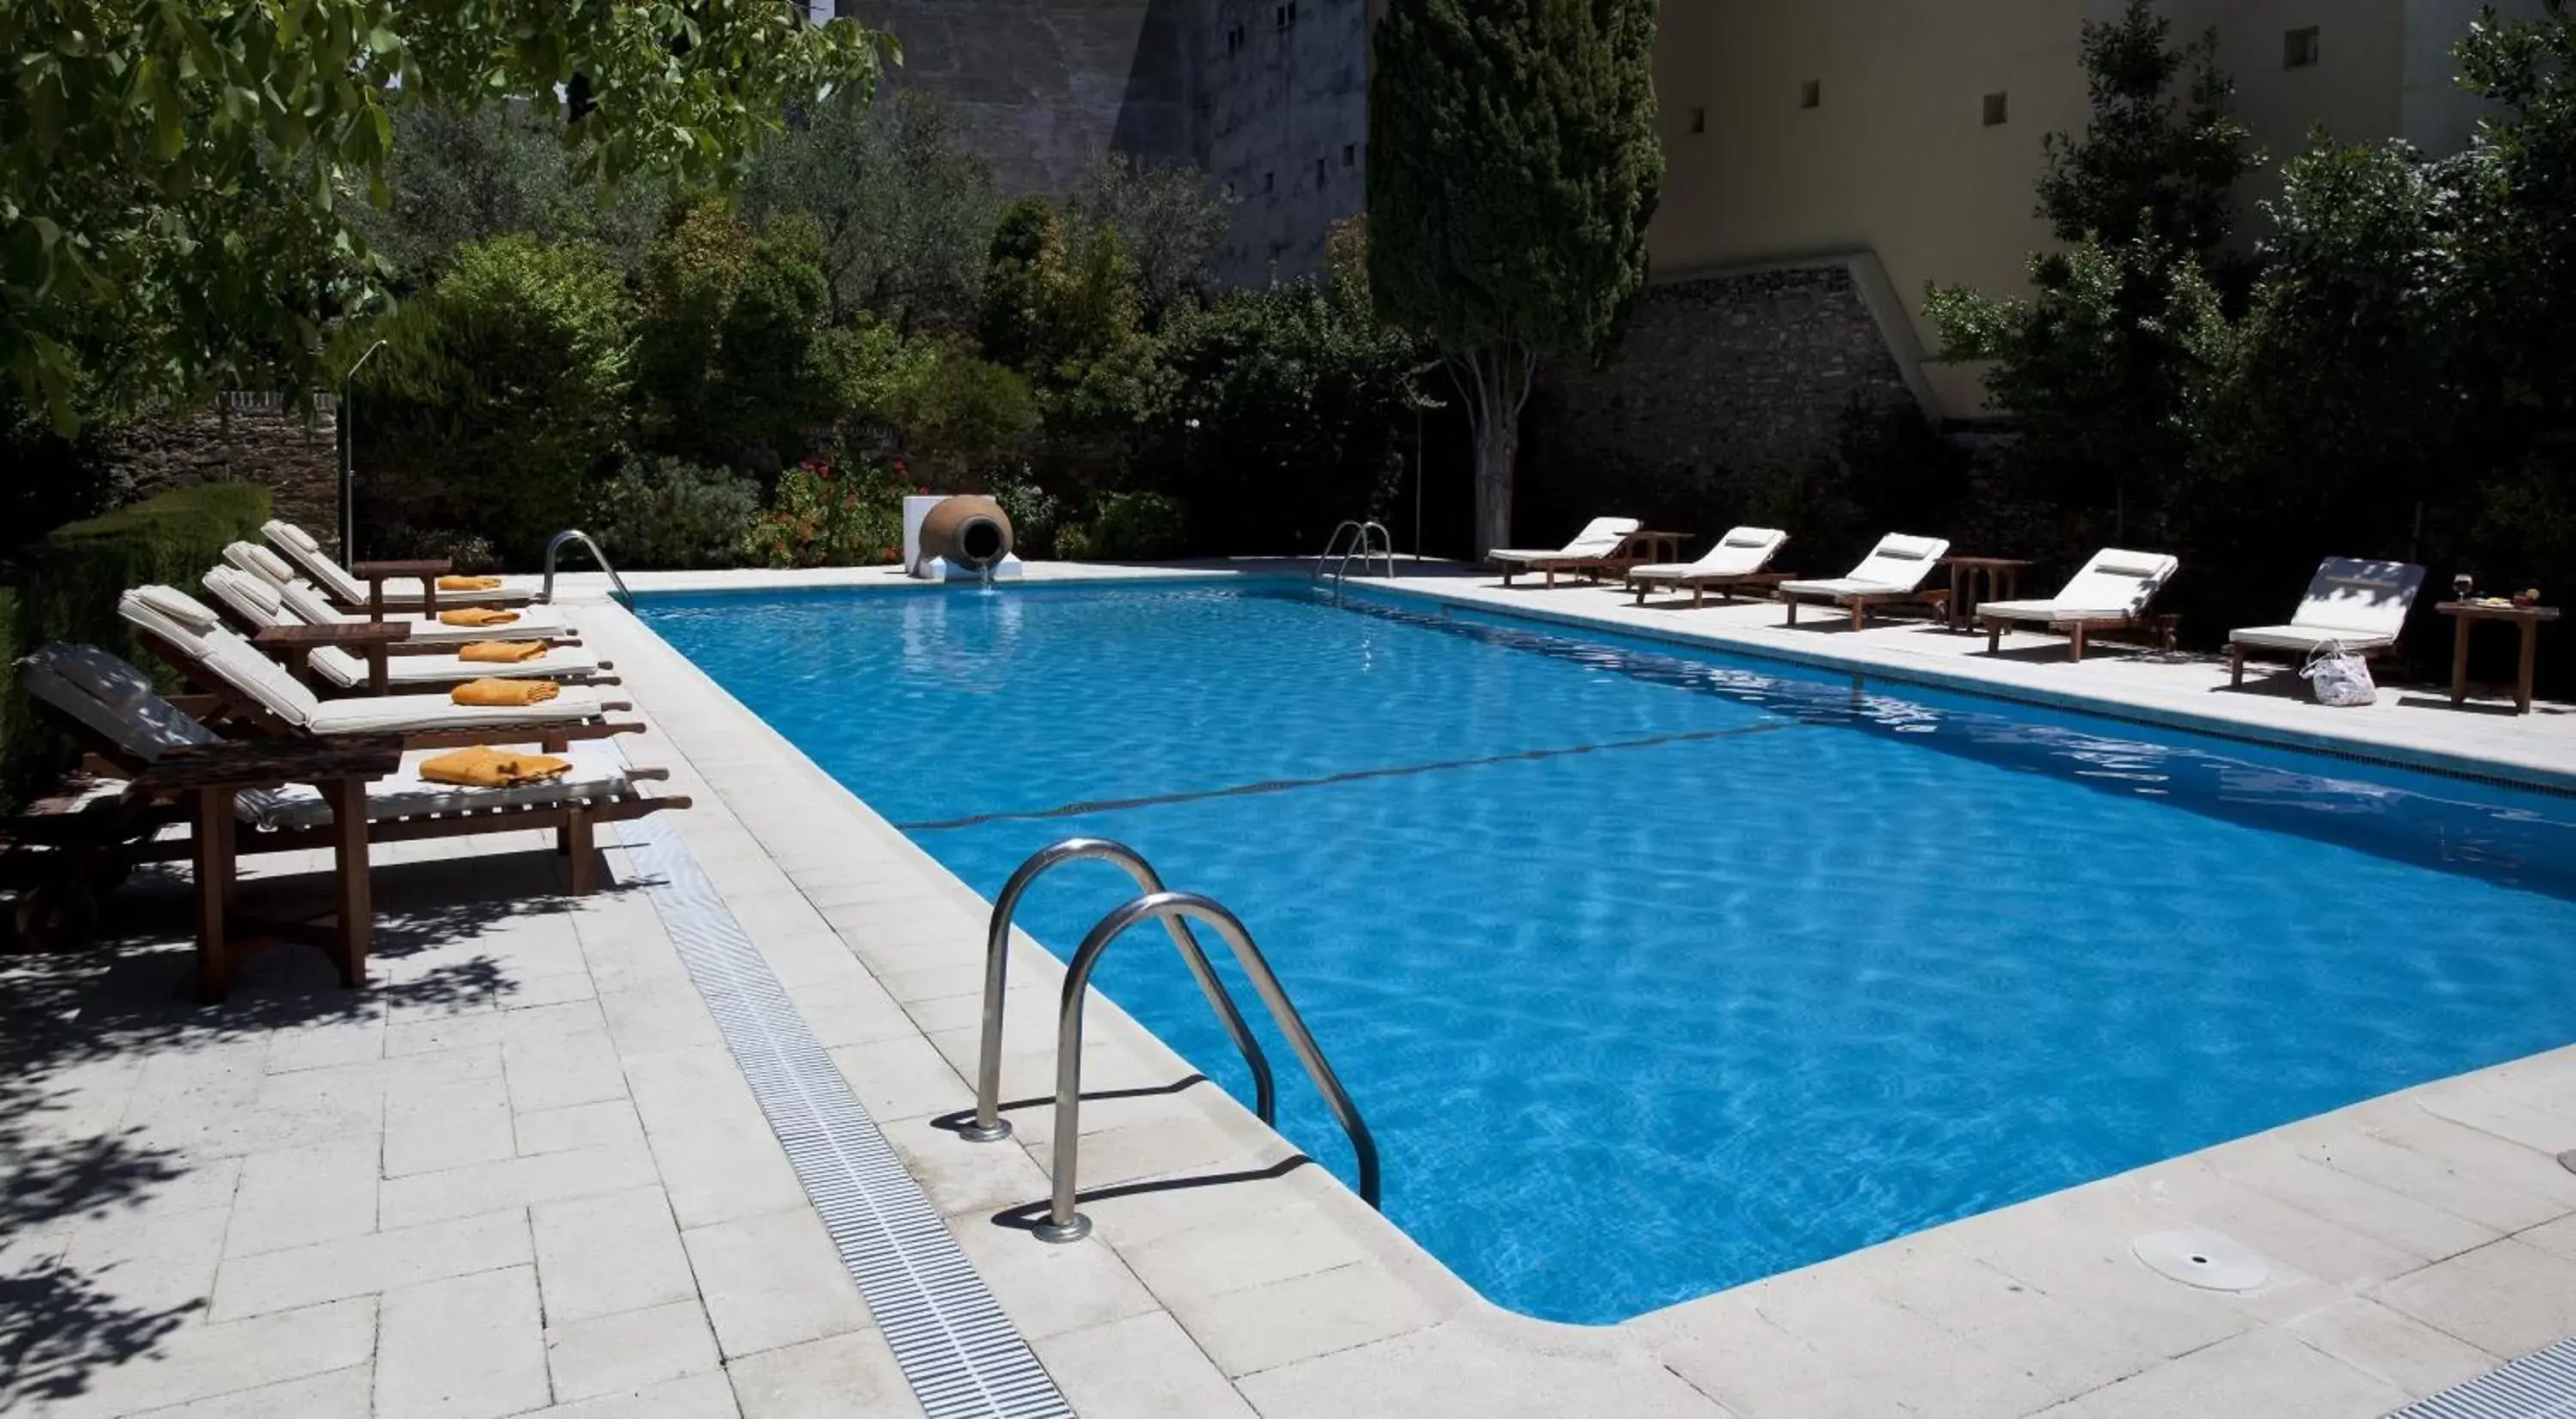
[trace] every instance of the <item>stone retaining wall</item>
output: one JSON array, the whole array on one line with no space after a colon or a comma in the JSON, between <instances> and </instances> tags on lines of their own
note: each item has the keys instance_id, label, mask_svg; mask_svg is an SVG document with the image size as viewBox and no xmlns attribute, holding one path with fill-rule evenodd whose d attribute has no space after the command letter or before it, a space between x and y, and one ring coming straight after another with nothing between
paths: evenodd
<instances>
[{"instance_id":1,"label":"stone retaining wall","mask_svg":"<svg viewBox=\"0 0 2576 1419\"><path fill-rule=\"evenodd\" d=\"M1527 413L1516 525L1543 541L1558 524L1575 525L1604 508L1742 520L1740 510L1781 479L1831 479L1853 430L1895 412L1921 410L1846 264L1836 261L1658 284L1645 295L1615 363L1597 374L1544 365Z\"/></svg>"},{"instance_id":2,"label":"stone retaining wall","mask_svg":"<svg viewBox=\"0 0 2576 1419\"><path fill-rule=\"evenodd\" d=\"M336 401L329 395L316 395L316 407L308 414L278 394L235 393L182 417L139 420L115 440L110 455L118 504L135 502L172 488L211 482L237 481L263 484L272 491L277 518L301 525L327 544L335 543L338 524L338 461Z\"/></svg>"}]
</instances>

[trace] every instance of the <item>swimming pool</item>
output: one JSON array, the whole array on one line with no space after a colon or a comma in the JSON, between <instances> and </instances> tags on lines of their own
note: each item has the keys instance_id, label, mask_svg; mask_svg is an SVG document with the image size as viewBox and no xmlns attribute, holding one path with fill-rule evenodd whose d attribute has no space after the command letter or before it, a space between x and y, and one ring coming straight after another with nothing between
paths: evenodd
<instances>
[{"instance_id":1,"label":"swimming pool","mask_svg":"<svg viewBox=\"0 0 2576 1419\"><path fill-rule=\"evenodd\" d=\"M1257 935L1378 1137L1389 1217L1495 1302L1551 1320L1604 1323L2396 1089L2576 1041L2576 802L1899 685L1856 695L1847 678L1648 641L1574 633L1372 590L1337 608L1290 584L647 596L642 617L766 720L988 898L1029 851L1075 833L1130 842L1173 884L1226 901ZM1239 1098L1249 1083L1186 973L1149 935L1105 959L1101 988ZM1086 863L1051 874L1023 906L1021 922L1061 954L1131 887L1114 868ZM1283 1132L1349 1179L1349 1149L1276 1040ZM945 768L961 754L1003 765L981 780Z\"/></svg>"}]
</instances>

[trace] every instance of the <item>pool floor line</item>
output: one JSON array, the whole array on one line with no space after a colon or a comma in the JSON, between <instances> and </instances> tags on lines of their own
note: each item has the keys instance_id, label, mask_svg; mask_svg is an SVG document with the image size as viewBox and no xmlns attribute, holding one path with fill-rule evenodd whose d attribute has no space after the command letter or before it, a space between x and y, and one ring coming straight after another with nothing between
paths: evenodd
<instances>
[{"instance_id":1,"label":"pool floor line","mask_svg":"<svg viewBox=\"0 0 2576 1419\"><path fill-rule=\"evenodd\" d=\"M1051 820L1232 797L1279 793L1370 780L1405 777L1514 762L1536 762L1599 752L1653 748L1682 743L1706 742L1811 726L1800 720L1781 719L1727 729L1678 732L1635 739L1520 751L1478 757L1346 771L1308 778L1272 780L1214 788L1132 798L1087 801L1034 810L1002 810L946 820L899 822L893 826L906 833L954 830L997 822Z\"/></svg>"}]
</instances>

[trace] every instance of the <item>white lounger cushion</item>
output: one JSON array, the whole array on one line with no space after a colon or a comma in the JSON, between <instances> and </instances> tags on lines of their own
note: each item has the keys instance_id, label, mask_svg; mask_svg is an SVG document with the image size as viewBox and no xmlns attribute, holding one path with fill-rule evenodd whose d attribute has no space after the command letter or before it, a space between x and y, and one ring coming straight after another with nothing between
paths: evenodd
<instances>
[{"instance_id":1,"label":"white lounger cushion","mask_svg":"<svg viewBox=\"0 0 2576 1419\"><path fill-rule=\"evenodd\" d=\"M2098 552L2054 597L2042 600L2022 600L1979 603L1978 616L2038 623L2129 618L2140 614L2178 567L2177 557L2107 548Z\"/></svg>"},{"instance_id":2,"label":"white lounger cushion","mask_svg":"<svg viewBox=\"0 0 2576 1419\"><path fill-rule=\"evenodd\" d=\"M160 610L156 604L168 598L142 595L147 588L127 592L119 601L119 613L197 662L203 670L287 723L318 734L387 733L449 729L498 729L590 719L603 713L595 692L567 687L553 699L532 707L457 706L444 694L395 695L326 702L245 639L221 626L201 631ZM169 594L202 606L175 589L163 588Z\"/></svg>"},{"instance_id":3,"label":"white lounger cushion","mask_svg":"<svg viewBox=\"0 0 2576 1419\"><path fill-rule=\"evenodd\" d=\"M2231 632L2231 642L2259 647L2303 651L2334 641L2354 650L2393 645L2425 577L2425 568L2415 564L2331 557L2321 563L2289 625L2244 628Z\"/></svg>"},{"instance_id":4,"label":"white lounger cushion","mask_svg":"<svg viewBox=\"0 0 2576 1419\"><path fill-rule=\"evenodd\" d=\"M325 589L333 598L351 605L365 604L370 589L331 557L312 536L293 524L271 519L260 530L308 578ZM398 604L415 607L422 603L426 589L418 579L394 579L385 583L388 607ZM468 596L483 603L516 603L528 601L532 595L526 588L504 588L470 593L451 593L461 599Z\"/></svg>"},{"instance_id":5,"label":"white lounger cushion","mask_svg":"<svg viewBox=\"0 0 2576 1419\"><path fill-rule=\"evenodd\" d=\"M237 542L225 548L224 557L235 567L270 582L297 623L317 625L364 622L371 618L341 610L310 583L295 575L272 553L251 543ZM393 615L387 619L409 622L414 644L460 644L473 641L570 638L578 633L564 621L561 607L532 606L518 609L518 620L496 627L454 627L425 614Z\"/></svg>"},{"instance_id":6,"label":"white lounger cushion","mask_svg":"<svg viewBox=\"0 0 2576 1419\"><path fill-rule=\"evenodd\" d=\"M578 742L554 755L572 761L575 767L564 777L545 783L500 789L464 787L429 782L420 777L419 764L445 750L406 751L396 774L367 784L367 817L374 821L503 806L545 805L619 797L630 789L623 759L612 750L593 742ZM316 827L332 821L326 802L311 785L288 785L264 795L255 807L245 800L240 818L269 829Z\"/></svg>"},{"instance_id":7,"label":"white lounger cushion","mask_svg":"<svg viewBox=\"0 0 2576 1419\"><path fill-rule=\"evenodd\" d=\"M1635 518L1601 517L1593 520L1578 535L1562 548L1550 550L1520 549L1498 549L1487 553L1490 560L1529 561L1607 556L1642 525Z\"/></svg>"},{"instance_id":8,"label":"white lounger cushion","mask_svg":"<svg viewBox=\"0 0 2576 1419\"><path fill-rule=\"evenodd\" d=\"M601 668L596 654L577 647L556 647L529 661L503 663L467 661L456 655L397 654L388 658L390 684L417 687L446 686L477 678L549 678L582 679L595 676ZM206 590L242 617L258 625L297 626L309 623L287 610L278 587L233 565L210 568L203 580ZM334 685L355 689L370 682L366 658L342 646L321 646L309 655L309 665Z\"/></svg>"},{"instance_id":9,"label":"white lounger cushion","mask_svg":"<svg viewBox=\"0 0 2576 1419\"><path fill-rule=\"evenodd\" d=\"M1629 575L1634 579L1655 580L1752 575L1768 564L1788 538L1785 532L1767 528L1739 527L1730 530L1710 551L1691 563L1654 564L1631 569Z\"/></svg>"},{"instance_id":10,"label":"white lounger cushion","mask_svg":"<svg viewBox=\"0 0 2576 1419\"><path fill-rule=\"evenodd\" d=\"M555 647L537 659L511 663L467 661L456 655L399 654L388 657L388 679L391 686L425 688L450 686L478 678L527 679L582 679L595 676L601 668L596 654L577 647ZM312 668L337 687L356 688L369 683L368 665L360 655L340 647L321 647L310 656Z\"/></svg>"},{"instance_id":11,"label":"white lounger cushion","mask_svg":"<svg viewBox=\"0 0 2576 1419\"><path fill-rule=\"evenodd\" d=\"M1893 534L1885 537L1845 578L1791 581L1782 585L1784 593L1817 597L1905 594L1917 590L1950 545L1946 540Z\"/></svg>"}]
</instances>

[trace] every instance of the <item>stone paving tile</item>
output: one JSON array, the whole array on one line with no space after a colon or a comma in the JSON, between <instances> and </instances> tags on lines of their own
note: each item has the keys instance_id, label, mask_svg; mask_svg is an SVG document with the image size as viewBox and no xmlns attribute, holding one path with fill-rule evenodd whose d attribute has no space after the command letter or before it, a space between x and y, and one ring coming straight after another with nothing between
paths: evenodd
<instances>
[{"instance_id":1,"label":"stone paving tile","mask_svg":"<svg viewBox=\"0 0 2576 1419\"><path fill-rule=\"evenodd\" d=\"M2430 1394L2459 1384L2503 1363L2505 1357L2491 1354L2364 1297L2350 1297L2290 1323L2287 1329L2305 1344L2410 1395Z\"/></svg>"},{"instance_id":2,"label":"stone paving tile","mask_svg":"<svg viewBox=\"0 0 2576 1419\"><path fill-rule=\"evenodd\" d=\"M512 1208L454 1220L233 1258L225 1262L217 1275L209 1317L220 1321L379 1292L416 1283L528 1264L534 1260L526 1212Z\"/></svg>"},{"instance_id":3,"label":"stone paving tile","mask_svg":"<svg viewBox=\"0 0 2576 1419\"><path fill-rule=\"evenodd\" d=\"M373 1133L337 1142L249 1155L244 1161L224 1248L226 1255L241 1256L366 1234L377 1229L381 1140Z\"/></svg>"},{"instance_id":4,"label":"stone paving tile","mask_svg":"<svg viewBox=\"0 0 2576 1419\"><path fill-rule=\"evenodd\" d=\"M771 1213L804 1204L805 1194L782 1148L763 1120L717 1124L701 1128L666 1130L651 1135L651 1150L674 1215L683 1229Z\"/></svg>"},{"instance_id":5,"label":"stone paving tile","mask_svg":"<svg viewBox=\"0 0 2576 1419\"><path fill-rule=\"evenodd\" d=\"M379 1196L380 1224L390 1229L499 1209L622 1190L653 1183L655 1174L651 1153L628 1144L613 1144L519 1157L383 1181Z\"/></svg>"},{"instance_id":6,"label":"stone paving tile","mask_svg":"<svg viewBox=\"0 0 2576 1419\"><path fill-rule=\"evenodd\" d=\"M1440 1311L1386 1268L1362 1262L1238 1290L1171 1302L1170 1311L1221 1371L1232 1378L1421 1330L1439 1322Z\"/></svg>"},{"instance_id":7,"label":"stone paving tile","mask_svg":"<svg viewBox=\"0 0 2576 1419\"><path fill-rule=\"evenodd\" d=\"M537 1112L627 1097L627 1083L617 1049L604 1029L521 1040L505 1040L503 1048L512 1109L522 1112Z\"/></svg>"},{"instance_id":8,"label":"stone paving tile","mask_svg":"<svg viewBox=\"0 0 2576 1419\"><path fill-rule=\"evenodd\" d=\"M2217 1174L2351 1230L2389 1242L2427 1260L2447 1257L2497 1239L2501 1232L2410 1196L2301 1156L2289 1146L2255 1140L2253 1145L2227 1149L2211 1160Z\"/></svg>"},{"instance_id":9,"label":"stone paving tile","mask_svg":"<svg viewBox=\"0 0 2576 1419\"><path fill-rule=\"evenodd\" d=\"M536 1205L529 1212L546 1321L554 1325L694 1298L696 1287L667 1203L658 1185Z\"/></svg>"},{"instance_id":10,"label":"stone paving tile","mask_svg":"<svg viewBox=\"0 0 2576 1419\"><path fill-rule=\"evenodd\" d=\"M2062 1399L2139 1370L2166 1357L2143 1336L2011 1278L1955 1246L1945 1245L1936 1236L1892 1242L1882 1254L1885 1264L1872 1268L1871 1289L1879 1296L1918 1315L1971 1348L2030 1377L2052 1399Z\"/></svg>"},{"instance_id":11,"label":"stone paving tile","mask_svg":"<svg viewBox=\"0 0 2576 1419\"><path fill-rule=\"evenodd\" d=\"M2242 1414L2310 1416L2314 1419L2376 1419L2405 1403L2409 1395L2309 1346L2284 1331L2264 1330L2222 1341L2080 1397L2075 1410L2087 1419L2145 1419L2149 1416Z\"/></svg>"},{"instance_id":12,"label":"stone paving tile","mask_svg":"<svg viewBox=\"0 0 2576 1419\"><path fill-rule=\"evenodd\" d=\"M640 1145L644 1140L642 1125L630 1100L618 1099L542 1111L518 1113L512 1116L514 1151L523 1156L578 1148L617 1145Z\"/></svg>"},{"instance_id":13,"label":"stone paving tile","mask_svg":"<svg viewBox=\"0 0 2576 1419\"><path fill-rule=\"evenodd\" d=\"M866 1329L743 1356L733 1360L727 1369L742 1419L919 1419L921 1408L881 1334Z\"/></svg>"},{"instance_id":14,"label":"stone paving tile","mask_svg":"<svg viewBox=\"0 0 2576 1419\"><path fill-rule=\"evenodd\" d=\"M1983 1346L1961 1343L1960 1337L1925 1315L1878 1295L1872 1269L1817 1267L1774 1277L1743 1289L1761 1318L1807 1343L1830 1367L1879 1395L1900 1395L1909 1410L1930 1419L1979 1419L1988 1415L2030 1413L2064 1396L2065 1382L2056 1388L2039 1380L2026 1365Z\"/></svg>"},{"instance_id":15,"label":"stone paving tile","mask_svg":"<svg viewBox=\"0 0 2576 1419\"><path fill-rule=\"evenodd\" d=\"M80 1276L86 1289L102 1300L111 1298L120 1308L141 1313L170 1312L198 1308L213 1291L226 1233L226 1214L215 1208L115 1217L67 1232L60 1254L61 1265Z\"/></svg>"},{"instance_id":16,"label":"stone paving tile","mask_svg":"<svg viewBox=\"0 0 2576 1419\"><path fill-rule=\"evenodd\" d=\"M973 1090L930 1042L915 1036L841 1047L828 1051L860 1103L873 1115L898 1118L943 1112L972 1106Z\"/></svg>"},{"instance_id":17,"label":"stone paving tile","mask_svg":"<svg viewBox=\"0 0 2576 1419\"><path fill-rule=\"evenodd\" d=\"M1082 1415L1135 1416L1139 1419L1255 1419L1255 1412L1169 1315L1158 1311L1060 1335L1035 1343L1036 1351L1068 1401Z\"/></svg>"},{"instance_id":18,"label":"stone paving tile","mask_svg":"<svg viewBox=\"0 0 2576 1419\"><path fill-rule=\"evenodd\" d=\"M546 1356L555 1396L559 1402L646 1389L670 1380L716 1370L720 1362L709 1323L692 1287L684 1301L558 1324L550 1316L545 1332Z\"/></svg>"},{"instance_id":19,"label":"stone paving tile","mask_svg":"<svg viewBox=\"0 0 2576 1419\"><path fill-rule=\"evenodd\" d=\"M720 1124L747 1124L762 1121L759 1106L728 1051L718 1044L668 1051L624 1056L622 1062L634 1104L648 1134L668 1130L692 1130Z\"/></svg>"},{"instance_id":20,"label":"stone paving tile","mask_svg":"<svg viewBox=\"0 0 2576 1419\"><path fill-rule=\"evenodd\" d=\"M1633 1349L1605 1346L1595 1334L1500 1319L1489 1327L1454 1322L1246 1376L1238 1387L1264 1419L1348 1419L1355 1415L1455 1416L1472 1419L1725 1419L1730 1411L1668 1367ZM1871 1415L1902 1414L1880 1396ZM1801 1416L1830 1414L1830 1409L1802 1408L1782 1412Z\"/></svg>"},{"instance_id":21,"label":"stone paving tile","mask_svg":"<svg viewBox=\"0 0 2576 1419\"><path fill-rule=\"evenodd\" d=\"M1140 1242L1120 1242L1121 1255L1155 1295L1169 1302L1224 1293L1341 1267L1368 1257L1368 1249L1323 1208L1300 1204L1262 1213L1255 1227L1224 1224L1187 1230Z\"/></svg>"},{"instance_id":22,"label":"stone paving tile","mask_svg":"<svg viewBox=\"0 0 2576 1419\"><path fill-rule=\"evenodd\" d=\"M2241 1239L2260 1238L2258 1249L2309 1274L2338 1285L2354 1285L2398 1275L2422 1265L2429 1257L2404 1249L2384 1237L2357 1232L2295 1204L2287 1203L2219 1176L2205 1159L2185 1159L2150 1167L2133 1176L2135 1185L2159 1203L2201 1226Z\"/></svg>"},{"instance_id":23,"label":"stone paving tile","mask_svg":"<svg viewBox=\"0 0 2576 1419\"><path fill-rule=\"evenodd\" d=\"M734 1357L867 1327L871 1321L853 1280L842 1266L818 1217L807 1206L690 1229L682 1235L701 1295L726 1357Z\"/></svg>"},{"instance_id":24,"label":"stone paving tile","mask_svg":"<svg viewBox=\"0 0 2576 1419\"><path fill-rule=\"evenodd\" d=\"M2470 1168L2380 1136L2339 1129L2334 1137L2300 1144L2301 1155L2496 1230L2510 1232L2569 1212L2576 1204L2537 1190L2536 1179L2507 1178L2490 1169Z\"/></svg>"},{"instance_id":25,"label":"stone paving tile","mask_svg":"<svg viewBox=\"0 0 2576 1419\"><path fill-rule=\"evenodd\" d=\"M2514 1358L2576 1332L2576 1264L2510 1237L2390 1281L2374 1292L2380 1303L2493 1354Z\"/></svg>"},{"instance_id":26,"label":"stone paving tile","mask_svg":"<svg viewBox=\"0 0 2576 1419\"><path fill-rule=\"evenodd\" d=\"M420 1090L388 1097L382 1169L385 1178L401 1177L509 1158L517 1155L509 1090L505 1078L495 1076L444 1081Z\"/></svg>"},{"instance_id":27,"label":"stone paving tile","mask_svg":"<svg viewBox=\"0 0 2576 1419\"><path fill-rule=\"evenodd\" d=\"M138 1412L364 1366L375 1346L377 1334L376 1300L362 1298L220 1324L184 1325L122 1363L88 1372L84 1391L64 1399L25 1404L26 1413L54 1419L78 1419Z\"/></svg>"},{"instance_id":28,"label":"stone paving tile","mask_svg":"<svg viewBox=\"0 0 2576 1419\"><path fill-rule=\"evenodd\" d=\"M397 1288L384 1293L375 1372L374 1411L381 1419L440 1416L444 1419L482 1419L545 1406L550 1397L535 1270L525 1266Z\"/></svg>"},{"instance_id":29,"label":"stone paving tile","mask_svg":"<svg viewBox=\"0 0 2576 1419\"><path fill-rule=\"evenodd\" d=\"M248 1389L139 1413L134 1419L343 1419L367 1413L371 1401L372 1367L364 1364L326 1374Z\"/></svg>"},{"instance_id":30,"label":"stone paving tile","mask_svg":"<svg viewBox=\"0 0 2576 1419\"><path fill-rule=\"evenodd\" d=\"M1042 1242L1026 1229L1000 1227L983 1218L958 1218L949 1227L970 1262L990 1286L1023 1336L1031 1341L1160 1309L1163 1304L1143 1286L1116 1253L1097 1239L1062 1245Z\"/></svg>"},{"instance_id":31,"label":"stone paving tile","mask_svg":"<svg viewBox=\"0 0 2576 1419\"><path fill-rule=\"evenodd\" d=\"M718 1371L660 1383L641 1389L602 1395L534 1411L530 1417L543 1416L547 1419L734 1419L739 1414L724 1375Z\"/></svg>"}]
</instances>

